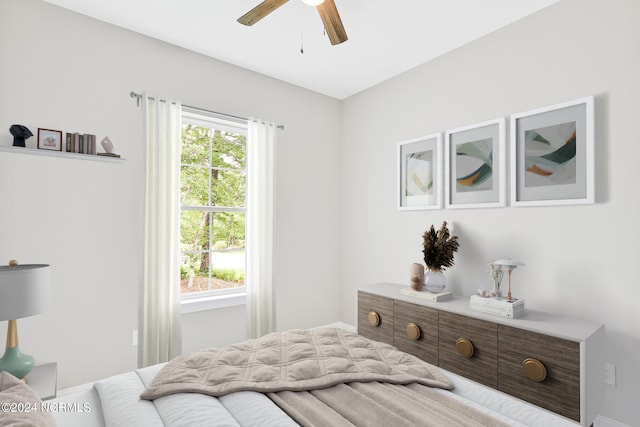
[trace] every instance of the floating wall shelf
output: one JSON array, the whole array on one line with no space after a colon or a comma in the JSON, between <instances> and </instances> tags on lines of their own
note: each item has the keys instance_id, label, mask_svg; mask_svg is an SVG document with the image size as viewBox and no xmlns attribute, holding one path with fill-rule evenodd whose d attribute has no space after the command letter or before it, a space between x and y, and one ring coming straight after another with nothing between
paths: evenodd
<instances>
[{"instance_id":1,"label":"floating wall shelf","mask_svg":"<svg viewBox=\"0 0 640 427\"><path fill-rule=\"evenodd\" d=\"M24 147L4 146L0 146L0 152L4 152L34 155L65 158L72 159L97 161L101 162L122 163L126 160L123 158L117 158L105 156L92 155L48 150L26 148Z\"/></svg>"}]
</instances>

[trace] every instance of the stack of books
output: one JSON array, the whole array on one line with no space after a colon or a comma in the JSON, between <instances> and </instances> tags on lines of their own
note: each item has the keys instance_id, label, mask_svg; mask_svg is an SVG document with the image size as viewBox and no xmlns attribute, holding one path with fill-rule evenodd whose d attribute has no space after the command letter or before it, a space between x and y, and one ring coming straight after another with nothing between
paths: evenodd
<instances>
[{"instance_id":1,"label":"stack of books","mask_svg":"<svg viewBox=\"0 0 640 427\"><path fill-rule=\"evenodd\" d=\"M473 310L504 317L511 318L516 318L524 314L525 309L524 300L520 299L509 301L505 299L499 299L491 297L482 297L479 295L472 295L470 299L470 308Z\"/></svg>"},{"instance_id":2,"label":"stack of books","mask_svg":"<svg viewBox=\"0 0 640 427\"><path fill-rule=\"evenodd\" d=\"M420 298L425 300L437 302L449 300L452 296L451 292L447 291L442 292L438 293L432 293L425 291L417 291L413 289L409 288L402 288L400 292L404 295Z\"/></svg>"},{"instance_id":3,"label":"stack of books","mask_svg":"<svg viewBox=\"0 0 640 427\"><path fill-rule=\"evenodd\" d=\"M64 151L73 153L96 155L96 135L90 134L81 134L77 132L66 132L66 145Z\"/></svg>"}]
</instances>

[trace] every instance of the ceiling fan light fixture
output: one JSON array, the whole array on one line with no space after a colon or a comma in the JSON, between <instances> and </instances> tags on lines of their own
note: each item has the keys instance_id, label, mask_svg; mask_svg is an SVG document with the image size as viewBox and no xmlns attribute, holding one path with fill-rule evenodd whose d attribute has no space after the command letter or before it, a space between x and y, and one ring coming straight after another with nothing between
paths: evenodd
<instances>
[{"instance_id":1,"label":"ceiling fan light fixture","mask_svg":"<svg viewBox=\"0 0 640 427\"><path fill-rule=\"evenodd\" d=\"M334 0L302 0L305 4L316 7L322 21L327 36L332 46L345 42L348 38L337 9ZM290 0L263 0L262 2L239 18L238 22L244 25L251 26L265 17L289 1Z\"/></svg>"}]
</instances>

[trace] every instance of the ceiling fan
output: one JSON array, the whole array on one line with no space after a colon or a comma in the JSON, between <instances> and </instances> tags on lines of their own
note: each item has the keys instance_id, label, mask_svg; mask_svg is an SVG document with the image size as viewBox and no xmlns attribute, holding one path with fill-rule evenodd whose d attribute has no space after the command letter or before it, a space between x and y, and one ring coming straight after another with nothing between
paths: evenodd
<instances>
[{"instance_id":1,"label":"ceiling fan","mask_svg":"<svg viewBox=\"0 0 640 427\"><path fill-rule=\"evenodd\" d=\"M335 4L333 0L303 0L303 2L309 5L316 6L330 41L332 45L340 44L347 40L347 35ZM237 20L240 23L249 26L251 26L274 11L281 6L288 2L288 0L265 0Z\"/></svg>"}]
</instances>

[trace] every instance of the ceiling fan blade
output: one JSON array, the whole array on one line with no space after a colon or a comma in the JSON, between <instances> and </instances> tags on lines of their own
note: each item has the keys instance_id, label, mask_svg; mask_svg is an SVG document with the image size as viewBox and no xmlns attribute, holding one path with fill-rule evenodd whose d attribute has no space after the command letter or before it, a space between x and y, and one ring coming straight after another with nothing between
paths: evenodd
<instances>
[{"instance_id":1,"label":"ceiling fan blade","mask_svg":"<svg viewBox=\"0 0 640 427\"><path fill-rule=\"evenodd\" d=\"M236 20L240 23L245 25L250 26L254 24L284 4L288 2L288 0L265 0L254 8Z\"/></svg>"},{"instance_id":2,"label":"ceiling fan blade","mask_svg":"<svg viewBox=\"0 0 640 427\"><path fill-rule=\"evenodd\" d=\"M332 45L339 44L345 42L348 38L337 9L334 0L325 0L322 4L318 5L317 9L323 22L327 34Z\"/></svg>"}]
</instances>

